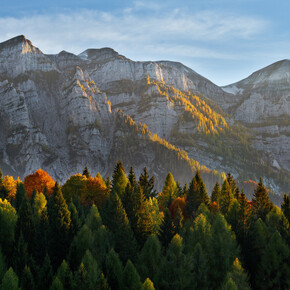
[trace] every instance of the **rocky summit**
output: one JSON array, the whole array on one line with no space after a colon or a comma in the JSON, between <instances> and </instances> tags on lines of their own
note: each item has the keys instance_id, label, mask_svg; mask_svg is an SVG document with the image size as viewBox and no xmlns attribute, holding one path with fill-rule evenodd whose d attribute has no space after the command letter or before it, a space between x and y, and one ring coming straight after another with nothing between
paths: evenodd
<instances>
[{"instance_id":1,"label":"rocky summit","mask_svg":"<svg viewBox=\"0 0 290 290\"><path fill-rule=\"evenodd\" d=\"M286 60L278 62L254 73L246 79L234 84L221 88L211 82L191 69L179 63L167 61L149 62L135 62L119 54L111 48L89 49L78 55L63 51L56 55L46 55L23 36L19 36L0 44L0 167L4 173L22 177L41 167L59 181L63 181L72 174L82 171L86 165L93 174L99 172L103 175L110 175L117 160L122 160L127 170L132 165L138 175L146 167L154 173L157 189L161 189L166 175L170 170L179 182L189 182L196 170L200 170L210 191L215 182L224 178L224 172L231 172L242 184L251 177L263 176L266 185L276 194L288 190L290 182L289 102L290 96L290 61Z\"/></svg>"}]
</instances>

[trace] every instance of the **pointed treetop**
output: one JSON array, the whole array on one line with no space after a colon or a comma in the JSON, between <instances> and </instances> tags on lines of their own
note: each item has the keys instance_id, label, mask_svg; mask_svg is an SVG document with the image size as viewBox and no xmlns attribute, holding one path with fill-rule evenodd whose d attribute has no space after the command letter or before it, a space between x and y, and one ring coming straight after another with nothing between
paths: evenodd
<instances>
[{"instance_id":1,"label":"pointed treetop","mask_svg":"<svg viewBox=\"0 0 290 290\"><path fill-rule=\"evenodd\" d=\"M83 174L81 175L86 176L86 178L89 178L90 174L87 166L86 165L83 171Z\"/></svg>"}]
</instances>

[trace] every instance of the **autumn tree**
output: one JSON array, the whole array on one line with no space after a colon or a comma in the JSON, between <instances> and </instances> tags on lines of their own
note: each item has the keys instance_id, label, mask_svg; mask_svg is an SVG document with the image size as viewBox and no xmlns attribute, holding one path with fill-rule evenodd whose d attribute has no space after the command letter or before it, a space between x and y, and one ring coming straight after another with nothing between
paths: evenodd
<instances>
[{"instance_id":1,"label":"autumn tree","mask_svg":"<svg viewBox=\"0 0 290 290\"><path fill-rule=\"evenodd\" d=\"M78 198L81 194L81 192L85 185L87 181L87 177L79 173L74 175L73 175L66 181L62 187L62 191L63 195L66 200L66 201L70 201L76 196L78 196Z\"/></svg>"},{"instance_id":2,"label":"autumn tree","mask_svg":"<svg viewBox=\"0 0 290 290\"><path fill-rule=\"evenodd\" d=\"M122 196L125 190L128 180L122 163L120 162L118 162L115 167L112 178L112 186L111 191L117 194L118 194L118 196L122 198Z\"/></svg>"},{"instance_id":3,"label":"autumn tree","mask_svg":"<svg viewBox=\"0 0 290 290\"><path fill-rule=\"evenodd\" d=\"M53 187L54 189L55 182L49 174L45 171L41 169L39 169L32 174L25 177L24 182L25 188L27 193L30 198L34 189L38 191L39 192L43 192L45 187L47 188L47 192L49 196L53 191Z\"/></svg>"}]
</instances>

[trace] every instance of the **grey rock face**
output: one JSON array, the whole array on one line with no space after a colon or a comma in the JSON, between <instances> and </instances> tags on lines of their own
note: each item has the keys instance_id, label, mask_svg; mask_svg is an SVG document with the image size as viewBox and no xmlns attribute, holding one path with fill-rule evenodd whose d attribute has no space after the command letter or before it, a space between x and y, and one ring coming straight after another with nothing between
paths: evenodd
<instances>
[{"instance_id":1,"label":"grey rock face","mask_svg":"<svg viewBox=\"0 0 290 290\"><path fill-rule=\"evenodd\" d=\"M198 133L196 123L191 120L184 120L185 106L182 102L173 101L174 93L168 96L160 94L158 85L147 85L147 78L177 89L204 97L206 102L212 101L237 120L245 123L255 136L253 143L255 147L270 157L272 167L276 170L283 168L289 171L289 140L289 71L289 61L284 62L256 73L241 82L221 88L182 64L168 61L150 62L133 62L110 48L96 49L89 49L78 55L63 51L56 55L45 55L22 35L0 44L0 166L9 173L23 177L41 167L62 182L71 174L81 171L86 164L94 173L111 174L115 162L119 159L126 160L125 166L133 165L138 174L146 165L161 181L169 170L178 174L183 171L174 169L173 162L161 161L159 150L146 132L146 138L136 129L139 122L146 124L151 132L167 140L187 152L190 157L212 169L231 172L239 176L238 167L232 165L221 156L211 152L209 143L205 138L197 136L193 145L184 145L184 140L175 138L175 133L187 135ZM136 123L133 131L128 133L125 125L120 126L120 117L126 123L126 118L114 110L120 109L133 118ZM234 124L234 119L226 116L227 124ZM172 151L163 148L168 154L172 160ZM221 118L225 117L224 113L219 109ZM191 173L189 169L185 175L189 177ZM283 126L278 120L283 117Z\"/></svg>"}]
</instances>

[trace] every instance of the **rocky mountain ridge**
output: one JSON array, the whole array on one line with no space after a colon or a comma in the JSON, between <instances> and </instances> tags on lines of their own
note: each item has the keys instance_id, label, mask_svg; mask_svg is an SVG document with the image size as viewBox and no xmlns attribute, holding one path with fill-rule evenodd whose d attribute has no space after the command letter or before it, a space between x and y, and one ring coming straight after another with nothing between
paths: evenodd
<instances>
[{"instance_id":1,"label":"rocky mountain ridge","mask_svg":"<svg viewBox=\"0 0 290 290\"><path fill-rule=\"evenodd\" d=\"M235 120L239 120L239 113L232 113L240 97L228 88L220 88L190 69L181 64L167 61L151 62L133 62L109 48L97 49L89 49L78 55L63 51L56 55L45 55L22 35L0 44L0 119L1 123L0 136L0 165L3 170L13 174L23 176L41 167L61 181L71 174L80 171L87 164L92 171L99 171L103 174L111 174L115 160L124 159L125 166L133 165L138 174L145 165L152 170L160 180L160 186L167 171L177 172L177 179L182 176L178 173L181 167L187 167L186 175L189 179L193 170L198 168L208 170L199 164L204 164L213 172L211 183L222 177L214 169L221 171L232 171L236 177L245 178L244 172L247 166L240 171L241 164L254 158L245 150L244 159L231 161L224 149L226 143L232 155L237 154L234 148L235 143L240 142L242 150L253 144L258 148L257 137L252 144L252 135L243 142L233 134L239 124ZM284 190L283 182L271 177L272 172L281 173L281 162L276 158L277 165L270 156L278 146L273 142L271 154L267 151L269 146L261 154L254 165L261 171L265 170L265 165L258 165L259 162L266 164L269 172L265 175L269 185L277 192ZM125 122L130 115L132 119L130 133L120 123ZM242 127L247 132L242 136L247 136L256 131ZM237 87L242 92L247 91L238 83ZM220 144L220 152L213 142ZM285 174L286 184L289 177Z\"/></svg>"}]
</instances>

